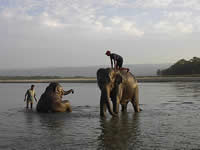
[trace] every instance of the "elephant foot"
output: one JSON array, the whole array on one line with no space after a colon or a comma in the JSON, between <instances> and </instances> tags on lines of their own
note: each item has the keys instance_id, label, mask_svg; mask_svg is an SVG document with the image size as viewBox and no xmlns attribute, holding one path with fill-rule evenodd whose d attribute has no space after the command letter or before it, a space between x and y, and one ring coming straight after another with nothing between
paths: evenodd
<instances>
[{"instance_id":1,"label":"elephant foot","mask_svg":"<svg viewBox=\"0 0 200 150\"><path fill-rule=\"evenodd\" d=\"M103 118L107 117L106 116L105 114L101 114L100 112L100 117Z\"/></svg>"},{"instance_id":2,"label":"elephant foot","mask_svg":"<svg viewBox=\"0 0 200 150\"><path fill-rule=\"evenodd\" d=\"M72 112L72 109L70 105L69 105L67 109L66 108L66 112Z\"/></svg>"},{"instance_id":3,"label":"elephant foot","mask_svg":"<svg viewBox=\"0 0 200 150\"><path fill-rule=\"evenodd\" d=\"M70 104L69 100L64 100L61 102L65 105L66 111L67 112L72 112L71 104Z\"/></svg>"},{"instance_id":4,"label":"elephant foot","mask_svg":"<svg viewBox=\"0 0 200 150\"><path fill-rule=\"evenodd\" d=\"M100 110L100 117L106 117L106 112Z\"/></svg>"},{"instance_id":5,"label":"elephant foot","mask_svg":"<svg viewBox=\"0 0 200 150\"><path fill-rule=\"evenodd\" d=\"M127 113L127 110L121 110L122 113Z\"/></svg>"},{"instance_id":6,"label":"elephant foot","mask_svg":"<svg viewBox=\"0 0 200 150\"><path fill-rule=\"evenodd\" d=\"M114 113L113 112L112 117L118 117L118 113Z\"/></svg>"},{"instance_id":7,"label":"elephant foot","mask_svg":"<svg viewBox=\"0 0 200 150\"><path fill-rule=\"evenodd\" d=\"M104 113L100 113L100 117L105 118L106 116L106 114ZM111 117L118 117L118 115L119 114L115 113L110 114L113 116Z\"/></svg>"},{"instance_id":8,"label":"elephant foot","mask_svg":"<svg viewBox=\"0 0 200 150\"><path fill-rule=\"evenodd\" d=\"M121 112L127 112L127 107L122 106Z\"/></svg>"},{"instance_id":9,"label":"elephant foot","mask_svg":"<svg viewBox=\"0 0 200 150\"><path fill-rule=\"evenodd\" d=\"M132 103L133 107L135 111L136 112L140 112L141 110L138 104Z\"/></svg>"},{"instance_id":10,"label":"elephant foot","mask_svg":"<svg viewBox=\"0 0 200 150\"><path fill-rule=\"evenodd\" d=\"M142 110L139 108L135 108L135 112L140 112Z\"/></svg>"}]
</instances>

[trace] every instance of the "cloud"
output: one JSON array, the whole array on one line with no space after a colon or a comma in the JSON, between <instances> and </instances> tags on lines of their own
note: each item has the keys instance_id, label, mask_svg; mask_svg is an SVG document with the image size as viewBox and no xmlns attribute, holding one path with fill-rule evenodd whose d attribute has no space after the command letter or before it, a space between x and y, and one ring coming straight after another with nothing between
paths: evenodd
<instances>
[{"instance_id":1,"label":"cloud","mask_svg":"<svg viewBox=\"0 0 200 150\"><path fill-rule=\"evenodd\" d=\"M157 52L164 47L169 47L170 43L165 44L165 42L157 49L160 39L173 40L182 44L181 40L187 37L189 39L195 39L200 31L200 19L199 15L200 11L200 0L80 0L31 0L6 0L6 3L0 6L0 30L1 32L0 39L3 44L0 45L0 51L2 55L0 57L0 65L3 59L6 63L6 56L9 56L18 51L17 58L16 62L7 62L7 64L25 64L20 60L24 60L31 65L27 59L30 53L34 56L41 60L40 64L44 66L51 64L51 59L55 58L55 48L59 59L57 65L66 63L69 64L89 64L90 59L96 63L103 63L104 55L95 59L91 58L82 58L85 53L91 53L95 58L95 55L101 56L104 50L108 48L117 49L123 49L122 53L126 53L127 57L131 57L132 49L136 49L138 53L143 52L137 60L138 63L152 60L141 59L147 49L150 51ZM42 61L45 55L48 61ZM190 44L196 49L195 43ZM81 60L76 62L78 56ZM170 49L174 48L172 43ZM66 59L65 55L70 58ZM12 60L15 60L14 55Z\"/></svg>"},{"instance_id":2,"label":"cloud","mask_svg":"<svg viewBox=\"0 0 200 150\"><path fill-rule=\"evenodd\" d=\"M193 31L193 25L191 24L186 24L182 22L172 23L171 23L167 21L162 21L160 22L154 26L157 31L162 33L166 33L172 35L177 35L177 31L179 33L178 36L180 33L184 34L188 33L192 33Z\"/></svg>"},{"instance_id":3,"label":"cloud","mask_svg":"<svg viewBox=\"0 0 200 150\"><path fill-rule=\"evenodd\" d=\"M170 12L166 12L166 17L167 17L174 20L174 21L179 20L187 20L187 21L191 19L192 16L193 18L193 13L190 11L174 11L172 12L171 10Z\"/></svg>"},{"instance_id":4,"label":"cloud","mask_svg":"<svg viewBox=\"0 0 200 150\"><path fill-rule=\"evenodd\" d=\"M142 37L149 34L155 34L164 33L168 35L185 34L192 33L199 30L199 24L198 10L200 3L198 0L189 0L191 1L183 0L134 0L136 1L128 0L104 0L100 1L90 0L81 1L77 0L61 0L58 2L55 0L46 0L42 1L28 0L30 1L23 0L19 0L17 3L12 0L7 0L10 2L7 6L5 5L0 11L0 15L1 15L8 19L20 20L25 21L23 20L29 21L34 24L38 26L42 25L47 27L58 28L76 28L80 31L81 30L89 32L100 32L110 34L115 33L131 35L134 37ZM122 12L117 15L112 10ZM198 11L192 11L192 7ZM179 8L181 10L175 10L175 8Z\"/></svg>"},{"instance_id":5,"label":"cloud","mask_svg":"<svg viewBox=\"0 0 200 150\"><path fill-rule=\"evenodd\" d=\"M108 5L115 6L113 7L129 8L140 8L144 9L153 8L165 8L171 5L172 3L173 5L174 0L133 0L135 1L131 0L103 0L103 4Z\"/></svg>"},{"instance_id":6,"label":"cloud","mask_svg":"<svg viewBox=\"0 0 200 150\"><path fill-rule=\"evenodd\" d=\"M121 18L114 16L116 17L111 18L112 23L115 25L122 23L121 22Z\"/></svg>"},{"instance_id":7,"label":"cloud","mask_svg":"<svg viewBox=\"0 0 200 150\"><path fill-rule=\"evenodd\" d=\"M118 8L129 8L146 9L161 9L165 8L170 9L187 9L200 10L200 1L198 0L103 0L98 3L98 4L102 4L107 5Z\"/></svg>"},{"instance_id":8,"label":"cloud","mask_svg":"<svg viewBox=\"0 0 200 150\"><path fill-rule=\"evenodd\" d=\"M174 1L172 0L136 0L135 4L137 7L144 8L162 8L167 7Z\"/></svg>"},{"instance_id":9,"label":"cloud","mask_svg":"<svg viewBox=\"0 0 200 150\"><path fill-rule=\"evenodd\" d=\"M164 13L164 17L161 19L157 21L158 22L154 24L153 27L156 32L165 33L169 35L180 35L189 34L193 33L200 32L199 27L200 25L198 12L185 10L186 11L165 11Z\"/></svg>"},{"instance_id":10,"label":"cloud","mask_svg":"<svg viewBox=\"0 0 200 150\"><path fill-rule=\"evenodd\" d=\"M173 3L173 7L176 8L189 9L196 10L200 10L200 1L198 0L174 0Z\"/></svg>"},{"instance_id":11,"label":"cloud","mask_svg":"<svg viewBox=\"0 0 200 150\"><path fill-rule=\"evenodd\" d=\"M39 20L40 24L50 27L61 28L59 27L63 27L66 25L61 23L60 23L59 19L57 19L54 17L49 16L49 14L45 12L44 13L43 12L39 18L41 18Z\"/></svg>"},{"instance_id":12,"label":"cloud","mask_svg":"<svg viewBox=\"0 0 200 150\"><path fill-rule=\"evenodd\" d=\"M4 9L1 13L2 16L6 18L12 18L13 17L13 13L7 9Z\"/></svg>"},{"instance_id":13,"label":"cloud","mask_svg":"<svg viewBox=\"0 0 200 150\"><path fill-rule=\"evenodd\" d=\"M140 37L144 35L144 32L138 29L135 25L136 24L129 21L124 21L122 24L122 31L124 31L132 35L135 35L136 37Z\"/></svg>"},{"instance_id":14,"label":"cloud","mask_svg":"<svg viewBox=\"0 0 200 150\"><path fill-rule=\"evenodd\" d=\"M92 31L97 32L101 31L106 32L115 31L120 30L118 31L123 32L133 36L140 37L144 34L141 30L137 28L136 22L127 21L126 18L120 20L124 21L120 23L120 27L116 26L116 21L115 24L113 19L110 24L110 20L113 16L106 15L101 13L101 9L103 9L104 5L119 5L126 4L126 1L120 0L112 0L100 2L97 1L95 2L91 0L82 1L70 0L66 1L64 0L60 0L59 2L52 0L39 1L29 0L30 1L21 0L21 4L16 4L16 6L9 8L5 14L8 17L12 15L15 18L33 19L40 24L48 27L63 28L67 28L73 26L83 30L92 29Z\"/></svg>"},{"instance_id":15,"label":"cloud","mask_svg":"<svg viewBox=\"0 0 200 150\"><path fill-rule=\"evenodd\" d=\"M103 4L107 5L118 6L122 6L125 2L125 0L102 0Z\"/></svg>"},{"instance_id":16,"label":"cloud","mask_svg":"<svg viewBox=\"0 0 200 150\"><path fill-rule=\"evenodd\" d=\"M117 28L115 29L118 30L125 32L130 35L137 37L142 37L144 35L144 31L143 31L137 27L135 22L133 20L132 22L130 18L129 21L127 18L123 18L115 16L116 17L111 18L111 20L113 28Z\"/></svg>"}]
</instances>

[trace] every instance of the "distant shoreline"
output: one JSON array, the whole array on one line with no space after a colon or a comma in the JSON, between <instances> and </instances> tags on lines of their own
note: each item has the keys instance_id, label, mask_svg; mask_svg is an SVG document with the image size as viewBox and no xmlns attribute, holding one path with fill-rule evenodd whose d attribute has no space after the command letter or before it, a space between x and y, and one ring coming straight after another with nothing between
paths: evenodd
<instances>
[{"instance_id":1,"label":"distant shoreline","mask_svg":"<svg viewBox=\"0 0 200 150\"><path fill-rule=\"evenodd\" d=\"M52 82L67 83L96 83L96 78L92 77L88 78L86 77L82 78L78 78L74 77L75 78L60 78L52 79L54 78L46 79L30 79L32 78L26 79L8 79L10 78L4 79L0 79L0 83L48 83ZM198 77L191 77L187 76L179 77L166 77L154 76L150 76L148 77L136 77L136 78L139 83L142 82L200 82L200 76Z\"/></svg>"}]
</instances>

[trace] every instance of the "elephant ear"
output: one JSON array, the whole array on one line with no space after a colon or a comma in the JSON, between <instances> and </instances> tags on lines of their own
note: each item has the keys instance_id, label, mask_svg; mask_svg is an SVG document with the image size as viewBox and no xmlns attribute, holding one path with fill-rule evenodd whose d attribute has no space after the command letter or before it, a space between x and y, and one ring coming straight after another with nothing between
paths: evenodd
<instances>
[{"instance_id":1,"label":"elephant ear","mask_svg":"<svg viewBox=\"0 0 200 150\"><path fill-rule=\"evenodd\" d=\"M118 84L122 83L122 76L119 74L117 74L115 78L115 83Z\"/></svg>"},{"instance_id":2,"label":"elephant ear","mask_svg":"<svg viewBox=\"0 0 200 150\"><path fill-rule=\"evenodd\" d=\"M55 92L59 95L63 95L64 93L64 92L61 86L59 84L57 87L56 85Z\"/></svg>"},{"instance_id":3,"label":"elephant ear","mask_svg":"<svg viewBox=\"0 0 200 150\"><path fill-rule=\"evenodd\" d=\"M110 78L109 75L110 69L106 68L108 69L100 68L97 72L97 82L100 89L104 89L103 88L105 85L106 84L110 82Z\"/></svg>"}]
</instances>

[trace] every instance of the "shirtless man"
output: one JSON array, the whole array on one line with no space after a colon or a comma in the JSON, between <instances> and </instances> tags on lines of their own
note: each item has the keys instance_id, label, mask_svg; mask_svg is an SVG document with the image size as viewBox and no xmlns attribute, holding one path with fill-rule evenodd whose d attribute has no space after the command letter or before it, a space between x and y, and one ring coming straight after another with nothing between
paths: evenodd
<instances>
[{"instance_id":1,"label":"shirtless man","mask_svg":"<svg viewBox=\"0 0 200 150\"><path fill-rule=\"evenodd\" d=\"M33 104L34 98L37 103L37 99L35 94L35 90L34 89L35 85L31 85L31 88L27 90L25 94L25 98L24 101L26 101L26 107L28 110L29 107L29 103L30 105L31 110L33 106Z\"/></svg>"}]
</instances>

